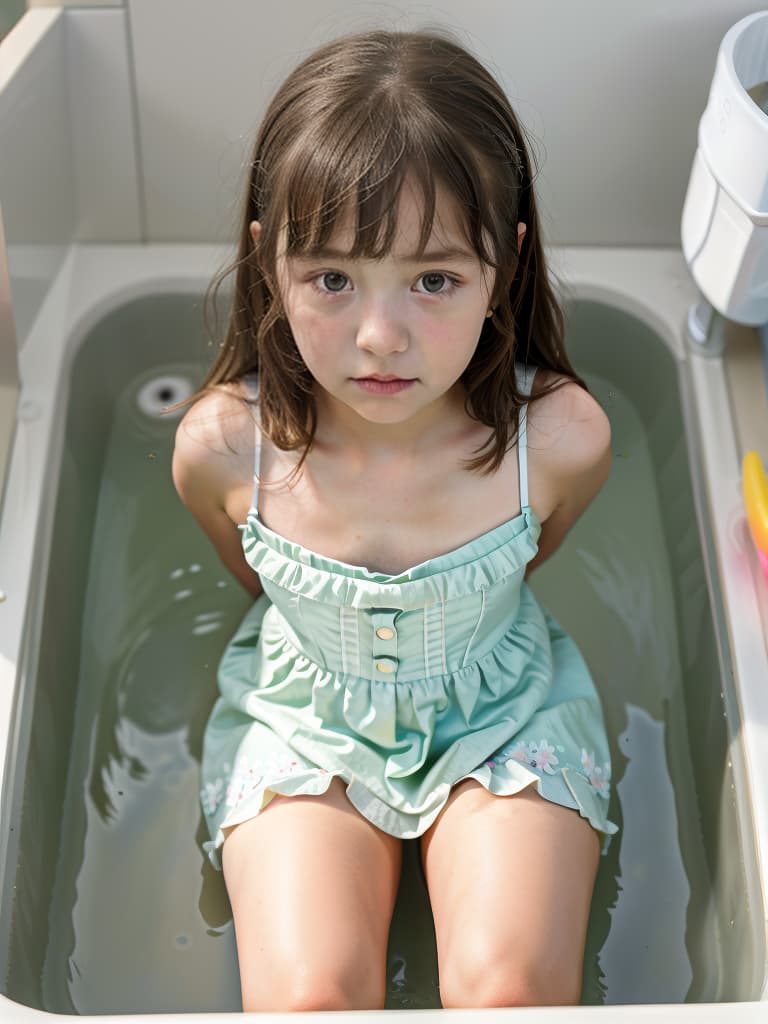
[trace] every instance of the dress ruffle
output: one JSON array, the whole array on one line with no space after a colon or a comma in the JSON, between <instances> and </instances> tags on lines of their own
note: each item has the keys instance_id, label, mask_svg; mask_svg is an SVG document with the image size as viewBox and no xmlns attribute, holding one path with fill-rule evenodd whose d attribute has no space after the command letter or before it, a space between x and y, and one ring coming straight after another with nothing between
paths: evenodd
<instances>
[{"instance_id":1,"label":"dress ruffle","mask_svg":"<svg viewBox=\"0 0 768 1024\"><path fill-rule=\"evenodd\" d=\"M421 563L398 575L387 575L323 557L274 533L259 520L255 512L250 512L244 528L243 547L250 565L262 578L296 594L330 604L360 609L393 605L404 610L420 608L427 604L455 599L491 586L522 570L535 554L541 525L534 511L527 505L517 517L450 552Z\"/></svg>"},{"instance_id":2,"label":"dress ruffle","mask_svg":"<svg viewBox=\"0 0 768 1024\"><path fill-rule=\"evenodd\" d=\"M575 809L606 837L617 830L608 819L609 768L598 698L577 648L527 587L522 590L519 621L512 622L503 637L483 658L446 674L396 683L350 676L323 668L292 647L280 628L280 612L263 594L245 616L220 665L220 697L206 732L204 804L213 841L207 846L214 865L226 829L258 814L273 795L321 794L337 776L345 780L350 801L379 828L404 839L419 836L434 822L455 784L472 777L497 796L513 795L533 783L544 798Z\"/></svg>"},{"instance_id":3,"label":"dress ruffle","mask_svg":"<svg viewBox=\"0 0 768 1024\"><path fill-rule=\"evenodd\" d=\"M244 786L242 796L221 821L210 840L202 844L214 867L221 869L220 851L225 839L226 830L257 816L275 796L318 796L326 793L333 779L339 777L347 783L347 796L358 811L384 831L403 839L419 837L433 824L448 799L452 785L444 784L442 797L430 810L417 814L396 813L361 781L340 770L335 772L304 766L289 774L277 773L254 778ZM514 796L532 784L544 799L578 811L603 838L604 847L618 827L607 819L608 797L595 791L584 774L567 766L553 776L544 776L516 763L503 771L485 764L455 781L454 785L469 779L477 780L489 792L499 797ZM203 790L204 803L209 794Z\"/></svg>"}]
</instances>

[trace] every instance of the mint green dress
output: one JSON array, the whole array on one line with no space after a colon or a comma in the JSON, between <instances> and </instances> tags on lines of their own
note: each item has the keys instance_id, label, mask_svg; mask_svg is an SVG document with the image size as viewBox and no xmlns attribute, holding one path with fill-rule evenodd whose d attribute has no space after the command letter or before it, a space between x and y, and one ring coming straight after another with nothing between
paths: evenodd
<instances>
[{"instance_id":1,"label":"mint green dress","mask_svg":"<svg viewBox=\"0 0 768 1024\"><path fill-rule=\"evenodd\" d=\"M498 797L513 795L532 784L543 798L576 810L606 837L617 830L607 817L610 773L609 754L599 699L591 675L576 645L523 581L526 565L536 553L541 526L527 499L526 405L521 409L518 450L521 508L519 515L459 547L392 576L324 557L271 531L258 517L258 487L241 536L246 560L259 573L264 591L246 613L219 666L219 694L204 736L201 798L211 840L205 847L217 868L224 829L256 816L274 795L323 794L337 775L345 781L350 802L379 829L404 839L420 836L436 819L455 784L472 777ZM528 395L535 371L517 366L518 386ZM256 480L260 455L257 431Z\"/></svg>"}]
</instances>

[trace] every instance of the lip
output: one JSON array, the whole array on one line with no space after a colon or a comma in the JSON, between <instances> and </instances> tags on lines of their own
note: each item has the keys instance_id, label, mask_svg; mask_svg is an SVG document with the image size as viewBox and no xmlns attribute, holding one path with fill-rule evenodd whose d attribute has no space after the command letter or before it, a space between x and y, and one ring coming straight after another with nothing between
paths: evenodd
<instances>
[{"instance_id":1,"label":"lip","mask_svg":"<svg viewBox=\"0 0 768 1024\"><path fill-rule=\"evenodd\" d=\"M373 377L361 378L353 378L353 380L361 390L373 395L395 395L410 388L415 383L415 379L406 379L389 376L385 378L378 376Z\"/></svg>"},{"instance_id":2,"label":"lip","mask_svg":"<svg viewBox=\"0 0 768 1024\"><path fill-rule=\"evenodd\" d=\"M371 380L383 382L399 381L402 382L413 380L408 378L401 378L395 375L387 375L373 374L353 379L358 380Z\"/></svg>"}]
</instances>

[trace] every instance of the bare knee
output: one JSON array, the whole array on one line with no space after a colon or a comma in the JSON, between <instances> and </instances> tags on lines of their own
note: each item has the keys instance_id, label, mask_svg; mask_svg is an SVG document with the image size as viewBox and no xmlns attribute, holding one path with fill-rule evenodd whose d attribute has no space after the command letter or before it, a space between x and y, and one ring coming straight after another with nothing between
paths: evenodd
<instances>
[{"instance_id":1,"label":"bare knee","mask_svg":"<svg viewBox=\"0 0 768 1024\"><path fill-rule=\"evenodd\" d=\"M463 956L440 968L440 991L443 1008L468 1008L573 1005L579 1003L581 987L581 964L562 964L544 961L534 964L527 962L524 950L483 949L481 945L473 952L465 948Z\"/></svg>"},{"instance_id":2,"label":"bare knee","mask_svg":"<svg viewBox=\"0 0 768 1024\"><path fill-rule=\"evenodd\" d=\"M370 973L366 976L357 971L307 968L298 964L293 972L281 972L279 977L272 976L267 983L257 984L249 983L249 979L242 978L242 999L244 1011L305 1011L382 1009L384 1004L384 970L380 972L380 978Z\"/></svg>"}]
</instances>

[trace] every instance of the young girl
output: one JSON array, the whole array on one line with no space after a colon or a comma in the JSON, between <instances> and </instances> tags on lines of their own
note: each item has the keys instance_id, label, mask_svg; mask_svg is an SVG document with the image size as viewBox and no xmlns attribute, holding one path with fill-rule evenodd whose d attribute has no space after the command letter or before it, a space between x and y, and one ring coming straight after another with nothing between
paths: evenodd
<instances>
[{"instance_id":1,"label":"young girl","mask_svg":"<svg viewBox=\"0 0 768 1024\"><path fill-rule=\"evenodd\" d=\"M220 856L233 911L245 1010L373 1008L383 1005L388 932L399 876L402 838L419 838L436 931L443 1006L504 1006L577 1002L588 913L602 835L616 831L607 818L609 756L597 693L576 646L532 594L523 577L552 553L604 482L609 468L609 422L564 353L562 317L547 276L526 149L520 126L497 82L466 50L440 35L378 31L337 40L308 57L285 81L268 109L256 142L245 207L231 319L221 352L177 434L173 468L176 487L233 574L256 599L226 651L219 670L220 696L207 726L203 756L203 798L215 864Z\"/></svg>"}]
</instances>

